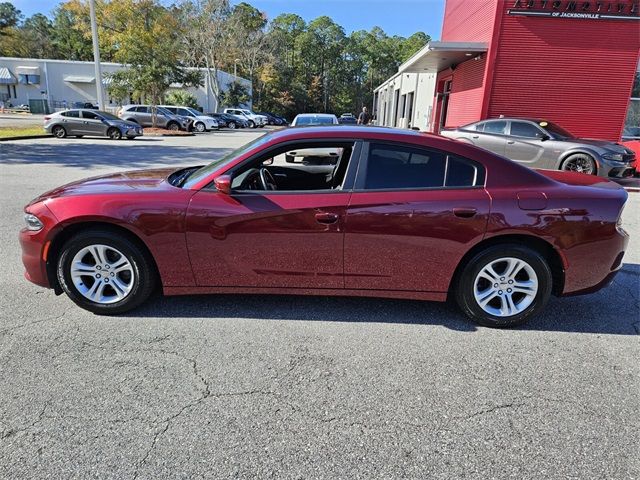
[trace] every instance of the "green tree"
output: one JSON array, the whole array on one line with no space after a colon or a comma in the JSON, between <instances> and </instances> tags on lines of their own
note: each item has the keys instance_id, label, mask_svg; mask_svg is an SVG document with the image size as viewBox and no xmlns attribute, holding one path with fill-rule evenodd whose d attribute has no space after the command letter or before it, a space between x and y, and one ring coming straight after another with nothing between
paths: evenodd
<instances>
[{"instance_id":1,"label":"green tree","mask_svg":"<svg viewBox=\"0 0 640 480\"><path fill-rule=\"evenodd\" d=\"M226 89L221 92L220 96L220 100L223 106L228 107L238 107L246 104L250 98L247 87L239 82L235 81L228 84Z\"/></svg>"},{"instance_id":2,"label":"green tree","mask_svg":"<svg viewBox=\"0 0 640 480\"><path fill-rule=\"evenodd\" d=\"M191 93L185 90L171 90L166 94L165 99L166 103L170 105L184 106L189 107L195 108L199 108L198 102L196 97Z\"/></svg>"},{"instance_id":3,"label":"green tree","mask_svg":"<svg viewBox=\"0 0 640 480\"><path fill-rule=\"evenodd\" d=\"M93 59L93 55L91 38L83 33L83 31L78 27L81 23L76 11L64 8L64 5L59 5L54 12L52 36L52 42L56 51L57 58L80 61L88 61Z\"/></svg>"},{"instance_id":4,"label":"green tree","mask_svg":"<svg viewBox=\"0 0 640 480\"><path fill-rule=\"evenodd\" d=\"M21 21L23 17L21 11L14 6L11 2L0 2L0 35L6 34L5 30L12 28L17 27Z\"/></svg>"}]
</instances>

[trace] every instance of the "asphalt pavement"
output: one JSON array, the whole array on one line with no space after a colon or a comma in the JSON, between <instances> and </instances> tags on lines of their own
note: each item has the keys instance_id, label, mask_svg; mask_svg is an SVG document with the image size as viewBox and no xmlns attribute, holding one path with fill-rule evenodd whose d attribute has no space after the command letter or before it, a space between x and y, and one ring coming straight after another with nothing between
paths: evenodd
<instances>
[{"instance_id":1,"label":"asphalt pavement","mask_svg":"<svg viewBox=\"0 0 640 480\"><path fill-rule=\"evenodd\" d=\"M156 298L138 310L119 317L98 317L76 307L69 299L24 281L17 234L22 225L22 206L39 193L72 180L118 170L166 165L204 164L255 137L257 131L218 132L183 138L144 138L119 142L97 139L43 139L0 143L0 260L0 478L332 478L513 478L640 479L640 193L630 193L623 223L632 236L623 269L609 288L589 296L552 299L544 313L516 330L495 330L474 326L453 307L438 303L373 299L278 296L199 296Z\"/></svg>"}]
</instances>

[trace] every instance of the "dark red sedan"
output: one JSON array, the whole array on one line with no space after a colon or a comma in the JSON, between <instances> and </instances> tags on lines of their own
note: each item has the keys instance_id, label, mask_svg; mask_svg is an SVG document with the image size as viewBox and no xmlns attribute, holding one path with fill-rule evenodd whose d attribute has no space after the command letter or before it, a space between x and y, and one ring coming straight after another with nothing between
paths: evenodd
<instances>
[{"instance_id":1,"label":"dark red sedan","mask_svg":"<svg viewBox=\"0 0 640 480\"><path fill-rule=\"evenodd\" d=\"M436 136L374 127L323 127L290 129L268 134L204 167L125 172L75 182L43 194L25 207L27 227L20 234L27 280L65 294L81 307L99 314L117 314L139 306L158 288L166 295L205 293L276 293L389 297L441 301L454 298L466 315L485 326L516 326L542 309L550 295L572 295L593 292L606 285L620 267L629 238L619 223L627 195L622 188L604 179L575 173L531 170L482 149ZM285 161L288 152L303 150L306 156L294 164Z\"/></svg>"}]
</instances>

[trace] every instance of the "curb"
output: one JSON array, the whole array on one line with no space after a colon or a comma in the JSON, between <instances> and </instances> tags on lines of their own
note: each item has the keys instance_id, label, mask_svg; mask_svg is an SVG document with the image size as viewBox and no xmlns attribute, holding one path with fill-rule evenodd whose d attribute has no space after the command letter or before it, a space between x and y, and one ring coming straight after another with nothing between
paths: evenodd
<instances>
[{"instance_id":1,"label":"curb","mask_svg":"<svg viewBox=\"0 0 640 480\"><path fill-rule=\"evenodd\" d=\"M2 137L1 136L0 141L20 140L29 139L33 139L46 138L53 137L53 135L47 134L43 134L41 135L32 135L22 136L6 137Z\"/></svg>"}]
</instances>

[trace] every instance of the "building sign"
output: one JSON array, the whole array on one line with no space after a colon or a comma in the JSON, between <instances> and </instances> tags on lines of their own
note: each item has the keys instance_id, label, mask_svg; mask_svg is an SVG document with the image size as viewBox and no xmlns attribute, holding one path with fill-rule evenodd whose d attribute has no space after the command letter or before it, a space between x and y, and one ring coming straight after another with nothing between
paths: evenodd
<instances>
[{"instance_id":1,"label":"building sign","mask_svg":"<svg viewBox=\"0 0 640 480\"><path fill-rule=\"evenodd\" d=\"M535 17L544 17L570 19L605 20L640 20L640 2L626 3L611 1L561 0L515 0L512 8L507 11L508 15Z\"/></svg>"}]
</instances>

